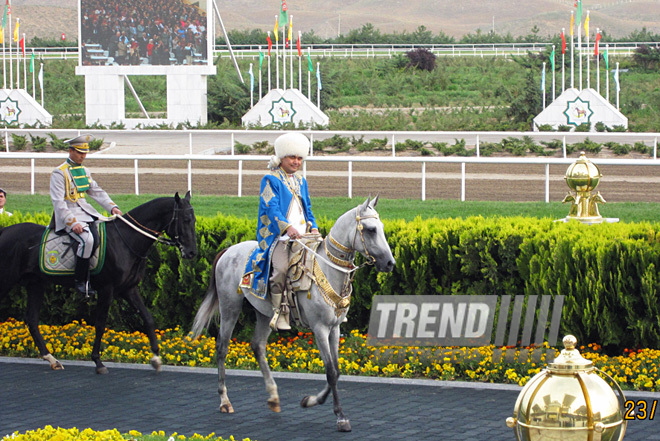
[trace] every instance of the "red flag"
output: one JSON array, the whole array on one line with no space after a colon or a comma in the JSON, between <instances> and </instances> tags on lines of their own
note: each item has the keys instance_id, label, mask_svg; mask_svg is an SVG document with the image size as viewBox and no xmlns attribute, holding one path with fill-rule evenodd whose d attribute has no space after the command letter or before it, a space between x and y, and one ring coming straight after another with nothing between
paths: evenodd
<instances>
[{"instance_id":1,"label":"red flag","mask_svg":"<svg viewBox=\"0 0 660 441\"><path fill-rule=\"evenodd\" d=\"M184 30L186 26L184 21L182 19L181 22L181 28L184 28Z\"/></svg>"},{"instance_id":2,"label":"red flag","mask_svg":"<svg viewBox=\"0 0 660 441\"><path fill-rule=\"evenodd\" d=\"M25 45L24 38L21 38L19 42L19 45L22 50L23 56L24 58L25 56Z\"/></svg>"},{"instance_id":3,"label":"red flag","mask_svg":"<svg viewBox=\"0 0 660 441\"><path fill-rule=\"evenodd\" d=\"M601 38L601 34L598 32L596 36L595 45L595 56L598 56L599 54L599 42Z\"/></svg>"},{"instance_id":4,"label":"red flag","mask_svg":"<svg viewBox=\"0 0 660 441\"><path fill-rule=\"evenodd\" d=\"M301 45L300 34L298 35L297 44L297 48L299 56L300 57L302 56L301 47Z\"/></svg>"},{"instance_id":5,"label":"red flag","mask_svg":"<svg viewBox=\"0 0 660 441\"><path fill-rule=\"evenodd\" d=\"M562 54L565 54L566 50L566 41L565 36L563 31L563 29L561 33L562 45Z\"/></svg>"},{"instance_id":6,"label":"red flag","mask_svg":"<svg viewBox=\"0 0 660 441\"><path fill-rule=\"evenodd\" d=\"M269 57L271 55L272 41L270 37L270 35L267 36L268 48L268 53Z\"/></svg>"},{"instance_id":7,"label":"red flag","mask_svg":"<svg viewBox=\"0 0 660 441\"><path fill-rule=\"evenodd\" d=\"M65 33L66 32L62 32L61 36L61 40L64 41L65 41L66 38Z\"/></svg>"}]
</instances>

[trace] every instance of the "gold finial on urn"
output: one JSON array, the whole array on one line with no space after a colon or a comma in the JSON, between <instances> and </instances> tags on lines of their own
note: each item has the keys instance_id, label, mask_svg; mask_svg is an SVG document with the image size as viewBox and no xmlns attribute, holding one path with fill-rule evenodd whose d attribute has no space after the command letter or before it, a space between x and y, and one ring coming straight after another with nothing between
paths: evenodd
<instances>
[{"instance_id":1,"label":"gold finial on urn","mask_svg":"<svg viewBox=\"0 0 660 441\"><path fill-rule=\"evenodd\" d=\"M562 203L571 202L571 207L569 213L566 219L573 219L588 223L595 223L602 222L603 219L599 212L597 204L606 202L599 192L592 193L598 185L599 181L602 176L598 167L594 164L585 156L585 152L581 152L579 158L572 164L568 168L565 174L565 180L568 186L571 190L564 199Z\"/></svg>"},{"instance_id":2,"label":"gold finial on urn","mask_svg":"<svg viewBox=\"0 0 660 441\"><path fill-rule=\"evenodd\" d=\"M520 393L515 404L513 417L506 418L507 427L513 428L517 441L602 441L622 441L628 423L623 419L625 396L619 386L610 376L594 367L592 362L582 357L576 348L577 340L573 335L567 335L563 340L565 349L548 367L530 379ZM618 393L603 379L600 375L607 377Z\"/></svg>"}]
</instances>

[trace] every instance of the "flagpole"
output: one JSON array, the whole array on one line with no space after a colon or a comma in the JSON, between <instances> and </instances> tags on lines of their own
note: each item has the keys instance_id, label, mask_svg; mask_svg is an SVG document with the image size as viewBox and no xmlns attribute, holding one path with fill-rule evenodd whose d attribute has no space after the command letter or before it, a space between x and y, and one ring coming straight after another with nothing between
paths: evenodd
<instances>
[{"instance_id":1,"label":"flagpole","mask_svg":"<svg viewBox=\"0 0 660 441\"><path fill-rule=\"evenodd\" d=\"M619 102L620 94L620 86L619 67L619 62L617 62L616 65L616 104L617 110L620 110Z\"/></svg>"},{"instance_id":2,"label":"flagpole","mask_svg":"<svg viewBox=\"0 0 660 441\"><path fill-rule=\"evenodd\" d=\"M44 96L43 77L43 62L40 62L40 67L39 80L40 86L41 102L41 106L44 107Z\"/></svg>"},{"instance_id":3,"label":"flagpole","mask_svg":"<svg viewBox=\"0 0 660 441\"><path fill-rule=\"evenodd\" d=\"M565 28L562 28L562 35L564 36L564 40L562 44L562 92L566 91L565 90L566 83L565 82Z\"/></svg>"},{"instance_id":4,"label":"flagpole","mask_svg":"<svg viewBox=\"0 0 660 441\"><path fill-rule=\"evenodd\" d=\"M609 103L609 71L608 67L609 61L610 60L606 61L606 99ZM608 58L609 56L609 44L607 44L606 47L606 51Z\"/></svg>"},{"instance_id":5,"label":"flagpole","mask_svg":"<svg viewBox=\"0 0 660 441\"><path fill-rule=\"evenodd\" d=\"M269 44L268 59L268 76L267 74L268 80L268 92L270 92L271 88L271 55L270 53L272 45L272 41L270 39L270 31L267 32Z\"/></svg>"},{"instance_id":6,"label":"flagpole","mask_svg":"<svg viewBox=\"0 0 660 441\"><path fill-rule=\"evenodd\" d=\"M261 51L261 46L258 46L259 54L260 54L259 71L259 100L261 100L262 96L262 62L263 58Z\"/></svg>"},{"instance_id":7,"label":"flagpole","mask_svg":"<svg viewBox=\"0 0 660 441\"><path fill-rule=\"evenodd\" d=\"M17 38L16 44L17 42L16 55L16 88L20 90L20 53L19 42Z\"/></svg>"},{"instance_id":8,"label":"flagpole","mask_svg":"<svg viewBox=\"0 0 660 441\"><path fill-rule=\"evenodd\" d=\"M24 83L24 87L27 94L27 69L26 64L25 49L24 51L25 45L25 33L23 33L23 52L22 50L23 58L23 63Z\"/></svg>"},{"instance_id":9,"label":"flagpole","mask_svg":"<svg viewBox=\"0 0 660 441\"><path fill-rule=\"evenodd\" d=\"M302 67L301 69L302 61L302 50L299 54L299 67L298 72L299 86L299 90L302 94ZM298 31L298 41L300 41L301 37L301 31Z\"/></svg>"},{"instance_id":10,"label":"flagpole","mask_svg":"<svg viewBox=\"0 0 660 441\"><path fill-rule=\"evenodd\" d=\"M311 102L311 70L308 69L308 84L307 82L308 88L308 98ZM311 51L309 46L308 49L308 59L311 60Z\"/></svg>"},{"instance_id":11,"label":"flagpole","mask_svg":"<svg viewBox=\"0 0 660 441\"><path fill-rule=\"evenodd\" d=\"M32 95L34 100L36 101L36 86L35 81L34 62L34 47L32 50L32 55L31 62L30 67L31 65L32 81Z\"/></svg>"},{"instance_id":12,"label":"flagpole","mask_svg":"<svg viewBox=\"0 0 660 441\"><path fill-rule=\"evenodd\" d=\"M317 106L319 109L321 108L320 103L320 97L321 85L319 80L318 82L318 78L320 78L320 64L321 63L317 62L317 73L316 71L317 77ZM617 69L618 67L618 62L617 64ZM618 99L617 102L618 104Z\"/></svg>"},{"instance_id":13,"label":"flagpole","mask_svg":"<svg viewBox=\"0 0 660 441\"><path fill-rule=\"evenodd\" d=\"M290 28L289 30L289 34L287 34L287 37L290 33L291 35L291 41L289 41L289 74L291 75L291 79L289 83L289 89L293 89L293 33ZM289 15L289 27L292 28L293 26L293 14Z\"/></svg>"},{"instance_id":14,"label":"flagpole","mask_svg":"<svg viewBox=\"0 0 660 441\"><path fill-rule=\"evenodd\" d=\"M9 61L10 81L9 88L13 90L13 76L12 53L12 42L13 38L11 20L11 7L9 7L9 19L8 17L9 25L9 34L8 36L10 40L9 45Z\"/></svg>"},{"instance_id":15,"label":"flagpole","mask_svg":"<svg viewBox=\"0 0 660 441\"><path fill-rule=\"evenodd\" d=\"M543 109L547 108L546 107L545 87L545 74L546 62L543 62L542 73L542 89L541 87L542 93Z\"/></svg>"},{"instance_id":16,"label":"flagpole","mask_svg":"<svg viewBox=\"0 0 660 441\"><path fill-rule=\"evenodd\" d=\"M555 80L555 45L552 45L553 50L552 51L552 57L553 55L552 64L552 93L553 101L554 101L556 97Z\"/></svg>"},{"instance_id":17,"label":"flagpole","mask_svg":"<svg viewBox=\"0 0 660 441\"><path fill-rule=\"evenodd\" d=\"M282 54L283 52L282 59L282 89L286 90L286 78L287 80L286 71L286 47L285 40L286 36L285 34L287 25L286 22L282 28Z\"/></svg>"},{"instance_id":18,"label":"flagpole","mask_svg":"<svg viewBox=\"0 0 660 441\"><path fill-rule=\"evenodd\" d=\"M599 58L600 58L599 54L595 52L596 61L597 75L597 91L600 95L600 73ZM598 37L597 37L595 49L596 47L597 49L598 41ZM599 33L599 28L597 28L597 36Z\"/></svg>"},{"instance_id":19,"label":"flagpole","mask_svg":"<svg viewBox=\"0 0 660 441\"><path fill-rule=\"evenodd\" d=\"M268 66L267 70L268 72L267 78L268 76L268 92L272 91L271 90L271 57L272 56L268 55Z\"/></svg>"},{"instance_id":20,"label":"flagpole","mask_svg":"<svg viewBox=\"0 0 660 441\"><path fill-rule=\"evenodd\" d=\"M589 58L590 50L590 38L589 33L587 28L585 27L586 40L587 44L586 43L587 49L586 53L587 65L587 79L586 77L587 85L588 90L590 87L590 56ZM590 11L588 9L587 14L586 20L588 23L589 19L589 13Z\"/></svg>"},{"instance_id":21,"label":"flagpole","mask_svg":"<svg viewBox=\"0 0 660 441\"><path fill-rule=\"evenodd\" d=\"M250 79L250 91L251 109L254 105L254 84L253 67L253 63L250 63L249 71Z\"/></svg>"},{"instance_id":22,"label":"flagpole","mask_svg":"<svg viewBox=\"0 0 660 441\"><path fill-rule=\"evenodd\" d=\"M279 37L277 33L279 31L275 28L274 33L276 40L275 44L276 52L276 88L280 89L279 88L280 83L279 76L279 42L277 41ZM278 23L278 17L279 16L275 15L276 21L276 26Z\"/></svg>"},{"instance_id":23,"label":"flagpole","mask_svg":"<svg viewBox=\"0 0 660 441\"><path fill-rule=\"evenodd\" d=\"M3 26L2 30L2 34L3 54L3 89L7 89L6 72L6 56L5 33L5 29Z\"/></svg>"},{"instance_id":24,"label":"flagpole","mask_svg":"<svg viewBox=\"0 0 660 441\"><path fill-rule=\"evenodd\" d=\"M571 33L570 31L571 37L571 88L574 88L574 43L575 45L574 36L574 31L573 27L574 15L572 10L571 13Z\"/></svg>"},{"instance_id":25,"label":"flagpole","mask_svg":"<svg viewBox=\"0 0 660 441\"><path fill-rule=\"evenodd\" d=\"M581 28L581 23L582 22L578 23L578 48L579 68L578 66L579 74L579 89L582 90L582 57L582 49Z\"/></svg>"}]
</instances>

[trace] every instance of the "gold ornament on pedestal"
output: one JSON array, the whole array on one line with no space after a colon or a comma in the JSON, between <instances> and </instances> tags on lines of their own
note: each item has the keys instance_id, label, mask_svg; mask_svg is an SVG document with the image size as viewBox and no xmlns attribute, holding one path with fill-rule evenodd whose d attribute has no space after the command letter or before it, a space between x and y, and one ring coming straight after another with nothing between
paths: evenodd
<instances>
[{"instance_id":1,"label":"gold ornament on pedestal","mask_svg":"<svg viewBox=\"0 0 660 441\"><path fill-rule=\"evenodd\" d=\"M517 441L622 441L628 423L623 419L625 398L623 392L616 382L608 375L594 367L592 362L582 357L575 347L577 342L575 336L567 335L563 340L565 349L547 368L530 379L518 396L514 409L514 416L506 419L507 426L513 428ZM603 379L601 375L607 377L618 393Z\"/></svg>"},{"instance_id":2,"label":"gold ornament on pedestal","mask_svg":"<svg viewBox=\"0 0 660 441\"><path fill-rule=\"evenodd\" d=\"M571 202L571 208L566 219L569 220L574 219L586 223L601 223L603 219L599 212L597 204L606 202L599 192L592 194L592 191L597 187L602 176L598 167L586 158L585 153L581 152L579 158L572 164L568 168L565 174L565 180L570 189L575 193L569 192L562 202Z\"/></svg>"}]
</instances>

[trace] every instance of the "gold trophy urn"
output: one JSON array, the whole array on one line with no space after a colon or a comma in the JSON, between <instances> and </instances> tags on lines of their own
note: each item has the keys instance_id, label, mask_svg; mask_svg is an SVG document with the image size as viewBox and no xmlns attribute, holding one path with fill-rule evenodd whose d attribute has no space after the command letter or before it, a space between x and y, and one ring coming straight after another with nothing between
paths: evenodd
<instances>
[{"instance_id":1,"label":"gold trophy urn","mask_svg":"<svg viewBox=\"0 0 660 441\"><path fill-rule=\"evenodd\" d=\"M514 410L514 416L506 419L507 426L513 428L517 441L619 441L623 439L627 423L623 418L623 413L625 398L618 384L608 375L594 367L592 362L582 357L575 347L577 341L574 336L570 335L563 338L564 348L561 353L547 368L530 379L518 396ZM618 392L618 396L614 390L600 375L607 376Z\"/></svg>"},{"instance_id":2,"label":"gold trophy urn","mask_svg":"<svg viewBox=\"0 0 660 441\"><path fill-rule=\"evenodd\" d=\"M572 164L568 168L565 174L565 179L568 186L571 190L562 202L571 202L571 208L566 220L574 219L586 223L600 223L603 219L599 212L597 204L606 202L599 192L592 194L592 191L597 187L602 176L598 167L585 157L585 153L581 152L579 158Z\"/></svg>"}]
</instances>

